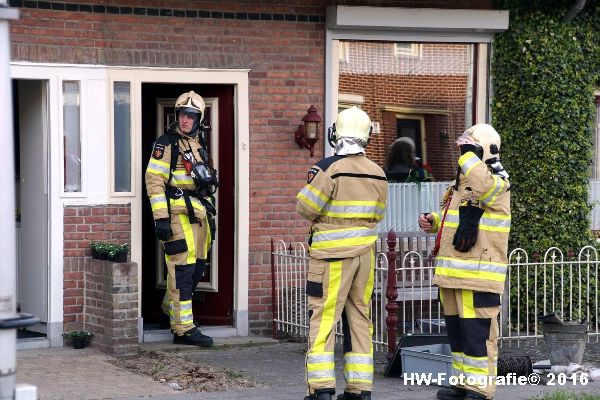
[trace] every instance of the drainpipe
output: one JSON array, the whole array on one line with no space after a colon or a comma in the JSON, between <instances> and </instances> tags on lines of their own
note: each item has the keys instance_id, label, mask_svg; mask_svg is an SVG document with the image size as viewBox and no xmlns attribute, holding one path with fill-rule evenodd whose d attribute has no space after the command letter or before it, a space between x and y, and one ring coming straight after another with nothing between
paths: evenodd
<instances>
[{"instance_id":1,"label":"drainpipe","mask_svg":"<svg viewBox=\"0 0 600 400\"><path fill-rule=\"evenodd\" d=\"M563 22L568 23L570 23L581 10L582 10L586 3L586 0L577 0L571 7L568 12L566 16L564 17Z\"/></svg>"},{"instance_id":2,"label":"drainpipe","mask_svg":"<svg viewBox=\"0 0 600 400\"><path fill-rule=\"evenodd\" d=\"M0 139L7 151L3 153L5 164L0 170L0 179L3 183L4 190L0 192L0 222L0 255L1 259L0 269L2 273L0 280L0 400L15 399L16 367L16 330L21 327L36 323L38 319L28 315L16 315L16 234L15 211L15 186L14 155L11 84L9 64L10 60L9 31L9 25L8 20L18 18L18 10L7 8L7 0L0 0L0 105Z\"/></svg>"}]
</instances>

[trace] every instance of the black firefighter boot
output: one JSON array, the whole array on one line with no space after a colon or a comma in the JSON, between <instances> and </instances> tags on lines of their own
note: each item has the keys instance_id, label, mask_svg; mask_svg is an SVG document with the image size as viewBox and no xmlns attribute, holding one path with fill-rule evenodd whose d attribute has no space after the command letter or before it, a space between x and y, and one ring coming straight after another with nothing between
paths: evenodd
<instances>
[{"instance_id":1,"label":"black firefighter boot","mask_svg":"<svg viewBox=\"0 0 600 400\"><path fill-rule=\"evenodd\" d=\"M213 339L210 337L201 333L199 329L196 327L191 329L186 332L181 336L174 334L173 343L177 344L194 345L205 347L211 347L213 344Z\"/></svg>"},{"instance_id":2,"label":"black firefighter boot","mask_svg":"<svg viewBox=\"0 0 600 400\"><path fill-rule=\"evenodd\" d=\"M331 400L333 395L335 394L335 389L326 388L324 389L316 389L314 394L307 396L304 397L304 400Z\"/></svg>"},{"instance_id":3,"label":"black firefighter boot","mask_svg":"<svg viewBox=\"0 0 600 400\"><path fill-rule=\"evenodd\" d=\"M469 390L467 390L465 400L486 400L487 398L486 396L477 392Z\"/></svg>"},{"instance_id":4,"label":"black firefighter boot","mask_svg":"<svg viewBox=\"0 0 600 400\"><path fill-rule=\"evenodd\" d=\"M363 391L359 394L355 393L345 392L337 397L337 400L371 400L371 392L369 391Z\"/></svg>"},{"instance_id":5,"label":"black firefighter boot","mask_svg":"<svg viewBox=\"0 0 600 400\"><path fill-rule=\"evenodd\" d=\"M463 400L467 394L466 390L459 388L455 386L450 386L446 387L439 389L435 397L440 400Z\"/></svg>"}]
</instances>

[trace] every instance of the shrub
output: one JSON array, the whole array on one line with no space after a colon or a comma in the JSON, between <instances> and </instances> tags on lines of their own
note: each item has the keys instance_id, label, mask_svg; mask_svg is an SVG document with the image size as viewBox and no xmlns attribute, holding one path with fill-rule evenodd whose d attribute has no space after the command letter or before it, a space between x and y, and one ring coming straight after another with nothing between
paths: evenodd
<instances>
[{"instance_id":1,"label":"shrub","mask_svg":"<svg viewBox=\"0 0 600 400\"><path fill-rule=\"evenodd\" d=\"M510 30L494 36L494 55L492 70L494 95L492 106L493 124L502 137L502 162L511 176L512 224L510 242L510 248L520 247L529 252L542 251L552 246L567 249L578 249L593 242L589 225L591 206L588 197L593 138L593 122L595 117L594 92L600 77L600 30L596 29L600 21L597 5L590 4L578 15L573 23L566 23L562 20L571 2L555 1L528 2L506 1L504 5L511 13Z\"/></svg>"}]
</instances>

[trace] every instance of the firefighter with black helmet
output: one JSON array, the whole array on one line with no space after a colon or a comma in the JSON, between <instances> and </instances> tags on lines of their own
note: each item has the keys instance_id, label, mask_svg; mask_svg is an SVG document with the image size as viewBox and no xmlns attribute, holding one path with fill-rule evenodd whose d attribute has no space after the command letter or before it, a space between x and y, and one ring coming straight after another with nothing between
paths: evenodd
<instances>
[{"instance_id":1,"label":"firefighter with black helmet","mask_svg":"<svg viewBox=\"0 0 600 400\"><path fill-rule=\"evenodd\" d=\"M346 386L343 394L338 395L337 400L370 400L373 376L372 322L370 316L370 304L374 281L375 253L374 244L378 237L375 224L383 218L387 199L387 181L383 170L364 155L371 130L371 122L367 114L355 106L339 113L329 137L336 155L322 159L308 171L307 183L297 196L297 211L305 218L312 222L309 239L310 257L306 287L310 319L306 372L308 395L304 400L331 400L336 386L334 362L335 326L341 317L345 328L344 353Z\"/></svg>"},{"instance_id":2,"label":"firefighter with black helmet","mask_svg":"<svg viewBox=\"0 0 600 400\"><path fill-rule=\"evenodd\" d=\"M425 232L438 232L439 251L435 259L435 275L433 281L439 288L439 296L443 307L447 332L452 352L453 366L459 377L459 385L442 388L436 393L439 400L492 399L494 394L498 351L497 342L499 331L497 318L500 310L500 296L503 292L506 278L508 241L511 220L510 207L510 185L507 173L499 162L500 137L494 128L487 124L477 124L466 130L456 143L460 147L461 155L458 161L457 177L441 213L422 214L419 218L419 225Z\"/></svg>"},{"instance_id":3,"label":"firefighter with black helmet","mask_svg":"<svg viewBox=\"0 0 600 400\"><path fill-rule=\"evenodd\" d=\"M202 334L194 322L192 308L192 295L206 268L206 261L214 234L210 223L216 213L212 196L218 184L215 171L205 148L202 134L205 103L202 97L191 90L179 96L175 103L176 123L171 126L166 134L159 137L154 144L152 154L145 173L146 186L155 222L155 231L163 246L168 273L166 294L162 306L164 312L169 316L171 329L174 335L173 343L196 345L207 347L213 344L212 337Z\"/></svg>"}]
</instances>

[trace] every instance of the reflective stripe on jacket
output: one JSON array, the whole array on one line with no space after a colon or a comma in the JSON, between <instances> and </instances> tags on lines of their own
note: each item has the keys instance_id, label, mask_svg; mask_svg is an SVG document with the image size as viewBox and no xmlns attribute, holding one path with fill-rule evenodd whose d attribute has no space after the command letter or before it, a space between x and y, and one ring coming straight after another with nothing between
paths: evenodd
<instances>
[{"instance_id":1,"label":"reflective stripe on jacket","mask_svg":"<svg viewBox=\"0 0 600 400\"><path fill-rule=\"evenodd\" d=\"M307 183L297 196L297 211L304 217L313 222L309 241L311 257L319 259L330 258L344 258L357 256L368 250L378 238L375 226L383 218L387 199L387 182L383 170L364 155L351 155L349 156L334 156L323 159L310 170Z\"/></svg>"},{"instance_id":2,"label":"reflective stripe on jacket","mask_svg":"<svg viewBox=\"0 0 600 400\"><path fill-rule=\"evenodd\" d=\"M507 267L508 239L511 221L510 208L510 183L505 179L492 173L488 167L473 152L468 152L459 158L461 172L458 189L453 195L444 223L438 256L435 261L435 274L433 283L441 287L499 293L503 293ZM476 244L467 252L459 252L453 248L452 241L459 224L459 206L465 204L469 199L473 205L483 208L484 212L479 222L479 228ZM443 212L433 214L434 219L432 231L436 232L440 226Z\"/></svg>"},{"instance_id":3,"label":"reflective stripe on jacket","mask_svg":"<svg viewBox=\"0 0 600 400\"><path fill-rule=\"evenodd\" d=\"M169 217L167 206L167 199L165 193L167 183L169 179L169 174L171 158L171 144L168 135L162 135L155 143L145 174L145 178L146 188L151 205L154 219L155 220ZM177 159L176 168L173 172L170 187L191 190L195 190L196 186L191 176L187 175L181 154L179 154ZM192 137L181 135L177 135L179 142L180 153L190 148L196 160L200 160L200 156L198 152L201 147L198 136ZM170 199L171 214L180 214L189 212L188 211L183 197L178 199ZM195 216L200 220L204 219L206 215L206 210L199 200L192 197L190 197Z\"/></svg>"}]
</instances>

